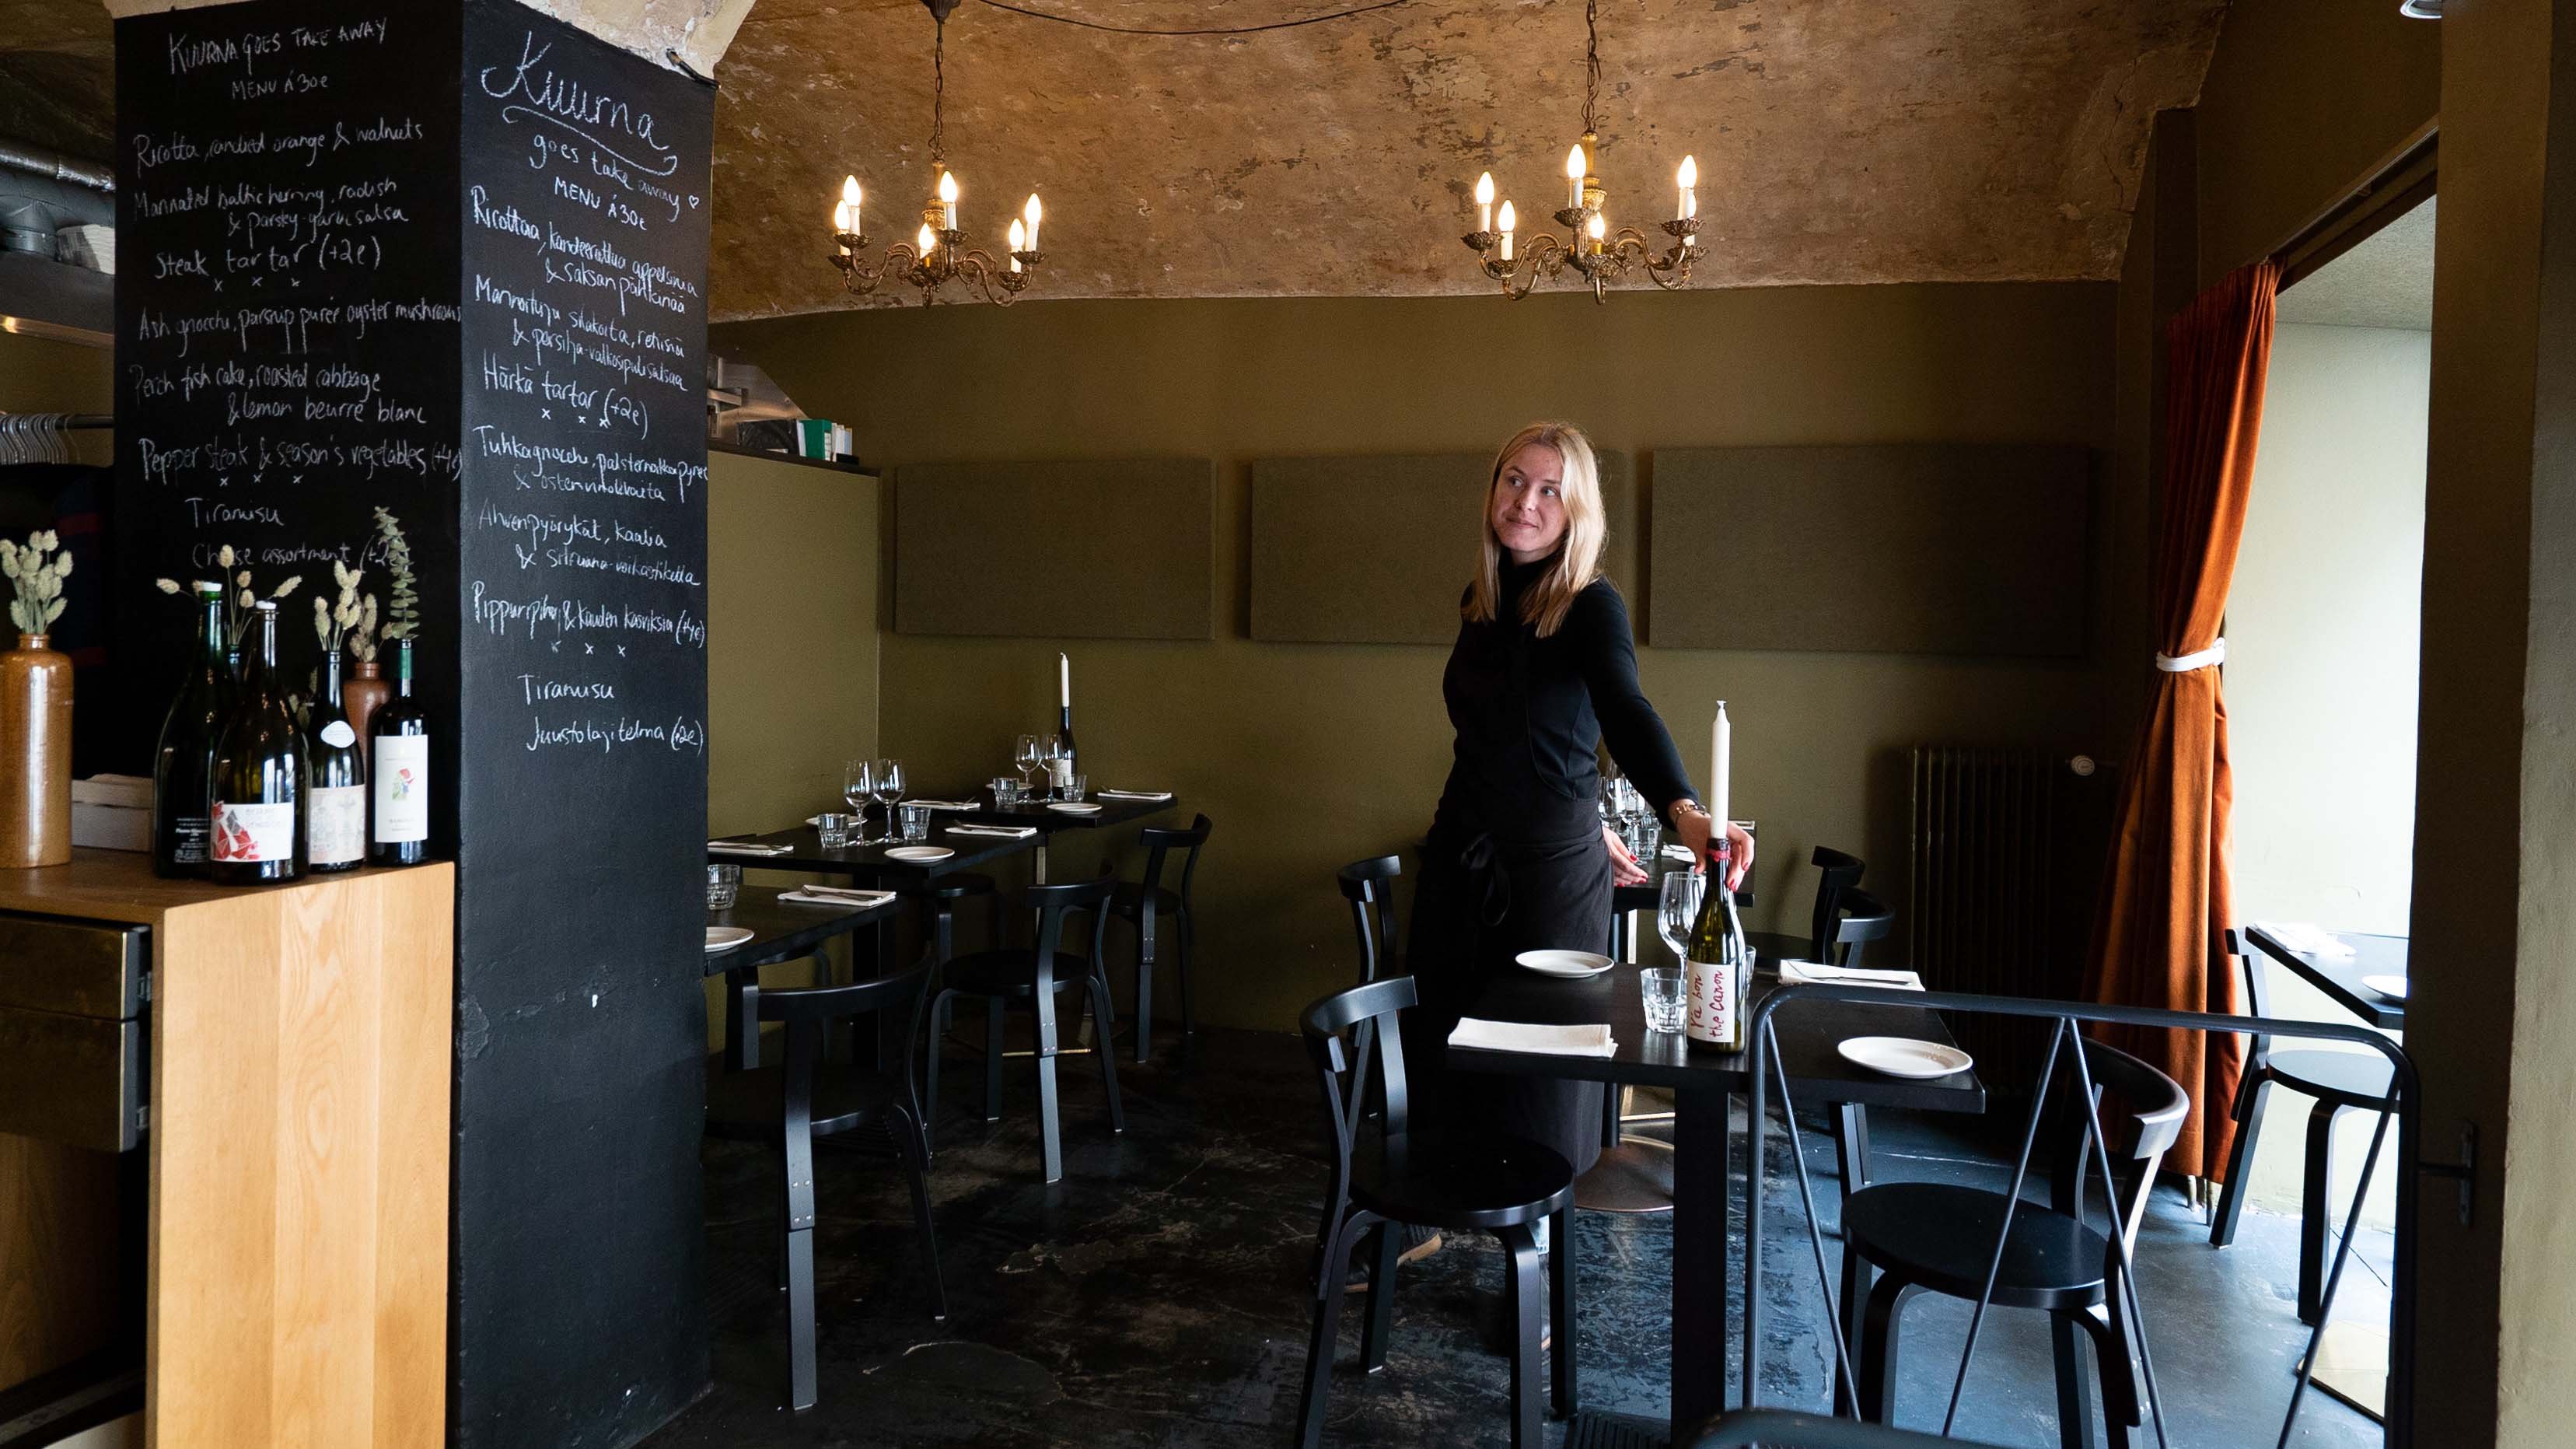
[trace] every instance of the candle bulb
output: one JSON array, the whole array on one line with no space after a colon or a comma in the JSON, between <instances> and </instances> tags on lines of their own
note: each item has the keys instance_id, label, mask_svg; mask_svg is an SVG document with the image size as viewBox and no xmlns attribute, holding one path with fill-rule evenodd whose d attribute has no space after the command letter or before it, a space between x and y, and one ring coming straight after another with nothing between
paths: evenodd
<instances>
[{"instance_id":1,"label":"candle bulb","mask_svg":"<svg viewBox=\"0 0 2576 1449\"><path fill-rule=\"evenodd\" d=\"M848 225L843 229L855 235L863 235L862 214L863 190L854 175L846 176L842 190L842 199L848 208Z\"/></svg>"},{"instance_id":2,"label":"candle bulb","mask_svg":"<svg viewBox=\"0 0 2576 1449\"><path fill-rule=\"evenodd\" d=\"M1606 235L1606 218L1600 212L1593 212L1585 226L1591 242L1592 249L1596 254L1603 249L1603 242Z\"/></svg>"},{"instance_id":3,"label":"candle bulb","mask_svg":"<svg viewBox=\"0 0 2576 1449\"><path fill-rule=\"evenodd\" d=\"M1026 249L1026 233L1023 221L1015 218L1010 224L1008 236L1011 255L1008 259L1008 268L1011 273L1021 272L1022 266L1018 254Z\"/></svg>"},{"instance_id":4,"label":"candle bulb","mask_svg":"<svg viewBox=\"0 0 2576 1449\"><path fill-rule=\"evenodd\" d=\"M1697 211L1695 190L1686 197L1684 213L1685 219L1695 220ZM1684 235L1683 242L1685 246L1696 246L1696 233Z\"/></svg>"},{"instance_id":5,"label":"candle bulb","mask_svg":"<svg viewBox=\"0 0 2576 1449\"><path fill-rule=\"evenodd\" d=\"M1679 193L1677 219L1688 219L1693 213L1697 171L1694 157L1686 155L1678 168L1677 179Z\"/></svg>"},{"instance_id":6,"label":"candle bulb","mask_svg":"<svg viewBox=\"0 0 2576 1449\"><path fill-rule=\"evenodd\" d=\"M943 169L937 185L937 192L942 212L942 230L949 231L961 230L957 217L956 203L959 193L959 187L952 172Z\"/></svg>"},{"instance_id":7,"label":"candle bulb","mask_svg":"<svg viewBox=\"0 0 2576 1449\"><path fill-rule=\"evenodd\" d=\"M1501 229L1500 246L1500 259L1508 264L1513 258L1514 247L1515 215L1513 205L1508 199L1501 203L1500 224Z\"/></svg>"},{"instance_id":8,"label":"candle bulb","mask_svg":"<svg viewBox=\"0 0 2576 1449\"><path fill-rule=\"evenodd\" d=\"M922 259L927 260L936 247L936 238L930 226L925 222L918 233L917 242L917 251Z\"/></svg>"},{"instance_id":9,"label":"candle bulb","mask_svg":"<svg viewBox=\"0 0 2576 1449\"><path fill-rule=\"evenodd\" d=\"M1480 218L1478 228L1479 233L1492 232L1492 203L1496 192L1490 172L1481 173L1475 187L1475 198L1479 207Z\"/></svg>"},{"instance_id":10,"label":"candle bulb","mask_svg":"<svg viewBox=\"0 0 2576 1449\"><path fill-rule=\"evenodd\" d=\"M1565 167L1569 182L1570 194L1569 209L1580 209L1582 205L1583 181L1588 169L1582 146L1578 143L1570 147Z\"/></svg>"},{"instance_id":11,"label":"candle bulb","mask_svg":"<svg viewBox=\"0 0 2576 1449\"><path fill-rule=\"evenodd\" d=\"M845 201L835 203L833 224L836 237L844 236L852 231L849 202ZM852 254L851 249L845 242L838 246L839 254L845 258Z\"/></svg>"},{"instance_id":12,"label":"candle bulb","mask_svg":"<svg viewBox=\"0 0 2576 1449\"><path fill-rule=\"evenodd\" d=\"M1033 253L1038 251L1039 228L1043 212L1039 197L1034 191L1029 197L1024 208L1024 215L1026 226L1026 251Z\"/></svg>"}]
</instances>

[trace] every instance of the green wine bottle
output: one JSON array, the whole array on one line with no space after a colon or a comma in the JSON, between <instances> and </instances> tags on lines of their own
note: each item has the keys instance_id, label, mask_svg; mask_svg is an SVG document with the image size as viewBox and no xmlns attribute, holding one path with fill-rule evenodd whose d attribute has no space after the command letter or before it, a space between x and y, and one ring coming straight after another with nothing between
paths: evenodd
<instances>
[{"instance_id":1,"label":"green wine bottle","mask_svg":"<svg viewBox=\"0 0 2576 1449\"><path fill-rule=\"evenodd\" d=\"M305 813L307 866L316 873L353 870L365 861L367 845L367 792L365 767L356 733L341 703L341 650L332 647L326 651L320 695L313 706L308 743L310 805Z\"/></svg>"},{"instance_id":2,"label":"green wine bottle","mask_svg":"<svg viewBox=\"0 0 2576 1449\"><path fill-rule=\"evenodd\" d=\"M1722 825L1713 832L1708 848L1706 891L1685 955L1687 1002L1685 1029L1689 1038L1730 1051L1742 1051L1747 1044L1746 996L1750 983L1751 957L1728 881L1730 841Z\"/></svg>"},{"instance_id":3,"label":"green wine bottle","mask_svg":"<svg viewBox=\"0 0 2576 1449\"><path fill-rule=\"evenodd\" d=\"M274 601L260 600L254 605L256 638L215 751L211 791L209 877L226 884L257 884L298 879L304 871L304 833L301 827L307 764L303 738L290 712L277 670L277 613Z\"/></svg>"},{"instance_id":4,"label":"green wine bottle","mask_svg":"<svg viewBox=\"0 0 2576 1449\"><path fill-rule=\"evenodd\" d=\"M202 876L208 860L211 774L217 734L225 719L225 707L232 683L223 614L224 586L201 580L192 586L201 617L196 649L161 731L154 773L153 863L156 874L166 877Z\"/></svg>"}]
</instances>

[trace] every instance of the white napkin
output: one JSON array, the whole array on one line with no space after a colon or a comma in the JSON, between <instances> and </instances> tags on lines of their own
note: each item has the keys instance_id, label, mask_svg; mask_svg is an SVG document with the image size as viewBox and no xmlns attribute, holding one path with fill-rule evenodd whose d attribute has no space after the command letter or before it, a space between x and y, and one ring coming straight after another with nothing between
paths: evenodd
<instances>
[{"instance_id":1,"label":"white napkin","mask_svg":"<svg viewBox=\"0 0 2576 1449\"><path fill-rule=\"evenodd\" d=\"M791 853L791 847L783 845L766 845L747 841L710 840L707 847L711 852L760 856L777 856Z\"/></svg>"},{"instance_id":2,"label":"white napkin","mask_svg":"<svg viewBox=\"0 0 2576 1449\"><path fill-rule=\"evenodd\" d=\"M1680 862L1688 863L1693 860L1693 855L1687 846L1678 844L1667 844L1662 847L1662 854L1667 858Z\"/></svg>"},{"instance_id":3,"label":"white napkin","mask_svg":"<svg viewBox=\"0 0 2576 1449\"><path fill-rule=\"evenodd\" d=\"M1918 973L1912 970L1857 968L1849 968L1808 961L1784 960L1778 963L1780 976L1784 984L1819 984L1879 986L1894 989L1920 991L1925 989Z\"/></svg>"},{"instance_id":4,"label":"white napkin","mask_svg":"<svg viewBox=\"0 0 2576 1449\"><path fill-rule=\"evenodd\" d=\"M827 887L807 887L780 894L776 899L785 902L834 906L845 909L867 908L883 904L896 898L895 893L886 891L864 891Z\"/></svg>"},{"instance_id":5,"label":"white napkin","mask_svg":"<svg viewBox=\"0 0 2576 1449\"><path fill-rule=\"evenodd\" d=\"M952 834L1020 839L1035 836L1038 832L1034 827L1000 826L968 823L946 826L946 832Z\"/></svg>"},{"instance_id":6,"label":"white napkin","mask_svg":"<svg viewBox=\"0 0 2576 1449\"><path fill-rule=\"evenodd\" d=\"M923 807L932 810L960 811L973 810L979 808L976 802L938 799L908 799L898 803Z\"/></svg>"},{"instance_id":7,"label":"white napkin","mask_svg":"<svg viewBox=\"0 0 2576 1449\"><path fill-rule=\"evenodd\" d=\"M2332 934L2310 923L2257 921L2257 925L2294 952L2336 959L2352 958L2356 953L2354 949Z\"/></svg>"},{"instance_id":8,"label":"white napkin","mask_svg":"<svg viewBox=\"0 0 2576 1449\"><path fill-rule=\"evenodd\" d=\"M1168 801L1174 798L1172 791L1145 791L1114 789L1103 789L1092 792L1100 797L1144 801Z\"/></svg>"},{"instance_id":9,"label":"white napkin","mask_svg":"<svg viewBox=\"0 0 2576 1449\"><path fill-rule=\"evenodd\" d=\"M1608 1058L1615 1055L1616 1045L1607 1024L1559 1025L1505 1022L1463 1017L1449 1039L1449 1045L1474 1049Z\"/></svg>"}]
</instances>

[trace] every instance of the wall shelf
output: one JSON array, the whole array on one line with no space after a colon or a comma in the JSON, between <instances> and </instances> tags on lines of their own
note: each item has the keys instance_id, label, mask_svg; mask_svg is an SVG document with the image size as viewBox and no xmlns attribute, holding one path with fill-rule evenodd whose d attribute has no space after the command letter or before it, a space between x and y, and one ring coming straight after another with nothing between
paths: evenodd
<instances>
[{"instance_id":1,"label":"wall shelf","mask_svg":"<svg viewBox=\"0 0 2576 1449\"><path fill-rule=\"evenodd\" d=\"M830 461L753 448L710 439L707 445L709 452L749 457L845 473L871 479L881 479L881 471L854 462Z\"/></svg>"}]
</instances>

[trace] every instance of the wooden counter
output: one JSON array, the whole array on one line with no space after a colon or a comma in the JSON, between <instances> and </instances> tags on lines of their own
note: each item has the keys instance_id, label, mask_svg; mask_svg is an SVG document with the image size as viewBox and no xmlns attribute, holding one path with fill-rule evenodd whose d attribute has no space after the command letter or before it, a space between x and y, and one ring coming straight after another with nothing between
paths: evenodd
<instances>
[{"instance_id":1,"label":"wooden counter","mask_svg":"<svg viewBox=\"0 0 2576 1449\"><path fill-rule=\"evenodd\" d=\"M154 878L139 854L82 850L65 866L0 872L0 912L148 927L151 975L144 1016L148 1083L140 1151L148 1155L144 1340L146 1441L162 1449L269 1444L434 1446L443 1441L454 868L443 863L237 890ZM115 1255L100 1226L112 1222L117 1155L0 1134L0 1388L99 1348L113 1332L98 1305L114 1300ZM0 987L29 964L0 957Z\"/></svg>"}]
</instances>

